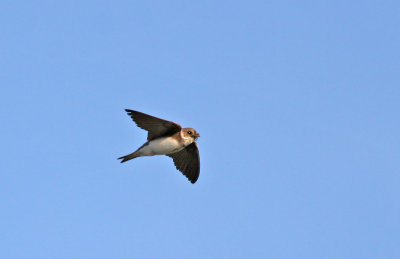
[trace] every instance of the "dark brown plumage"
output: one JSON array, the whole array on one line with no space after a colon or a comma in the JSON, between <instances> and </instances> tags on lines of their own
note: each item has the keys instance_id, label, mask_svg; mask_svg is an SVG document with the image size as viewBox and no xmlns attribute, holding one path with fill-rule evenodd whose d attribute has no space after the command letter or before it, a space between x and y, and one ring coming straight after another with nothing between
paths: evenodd
<instances>
[{"instance_id":1,"label":"dark brown plumage","mask_svg":"<svg viewBox=\"0 0 400 259\"><path fill-rule=\"evenodd\" d=\"M195 142L200 135L192 128L186 128L182 129L180 125L174 122L162 119L136 111L127 109L125 110L135 123L141 128L149 132L148 133L147 142L134 152L128 155L118 158L122 159L121 163L125 162L134 158L142 156L148 156L164 154L172 158L177 169L183 173L188 178L191 183L195 183L199 177L200 171L200 162L199 151L196 142Z\"/></svg>"},{"instance_id":2,"label":"dark brown plumage","mask_svg":"<svg viewBox=\"0 0 400 259\"><path fill-rule=\"evenodd\" d=\"M135 123L141 128L148 131L148 135L147 140L149 141L160 137L173 135L174 133L178 132L182 129L180 125L176 123L158 118L141 112L135 111L129 109L125 109L125 110Z\"/></svg>"},{"instance_id":3,"label":"dark brown plumage","mask_svg":"<svg viewBox=\"0 0 400 259\"><path fill-rule=\"evenodd\" d=\"M199 176L200 170L200 160L198 148L196 143L194 142L188 146L184 149L178 152L171 154L166 155L172 158L177 169L183 173L192 183L196 182Z\"/></svg>"}]
</instances>

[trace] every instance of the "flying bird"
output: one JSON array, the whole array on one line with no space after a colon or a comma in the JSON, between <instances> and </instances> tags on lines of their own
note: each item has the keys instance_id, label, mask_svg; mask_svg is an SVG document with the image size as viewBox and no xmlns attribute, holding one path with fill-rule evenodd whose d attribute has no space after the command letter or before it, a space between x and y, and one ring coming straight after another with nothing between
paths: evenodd
<instances>
[{"instance_id":1,"label":"flying bird","mask_svg":"<svg viewBox=\"0 0 400 259\"><path fill-rule=\"evenodd\" d=\"M125 109L128 114L137 125L139 127L147 131L148 131L147 142L145 143L134 152L117 159L122 159L121 163L123 163L134 158L143 156L166 155L172 158L176 168L184 174L193 185L198 179L200 171L200 160L199 153L196 141L201 135L192 128L183 128L177 123L159 118L133 110Z\"/></svg>"}]
</instances>

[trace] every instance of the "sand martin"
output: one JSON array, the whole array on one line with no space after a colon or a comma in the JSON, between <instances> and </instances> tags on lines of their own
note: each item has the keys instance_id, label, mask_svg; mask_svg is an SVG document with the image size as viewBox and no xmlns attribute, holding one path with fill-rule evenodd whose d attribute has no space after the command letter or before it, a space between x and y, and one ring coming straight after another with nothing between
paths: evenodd
<instances>
[{"instance_id":1,"label":"sand martin","mask_svg":"<svg viewBox=\"0 0 400 259\"><path fill-rule=\"evenodd\" d=\"M182 128L179 124L136 111L125 109L128 114L137 125L139 127L147 131L148 131L147 142L134 152L117 159L122 159L121 163L125 162L134 158L143 156L166 155L172 158L177 169L183 173L188 178L191 183L195 183L199 177L200 169L200 160L199 153L196 141L200 134L196 132L193 128Z\"/></svg>"}]
</instances>

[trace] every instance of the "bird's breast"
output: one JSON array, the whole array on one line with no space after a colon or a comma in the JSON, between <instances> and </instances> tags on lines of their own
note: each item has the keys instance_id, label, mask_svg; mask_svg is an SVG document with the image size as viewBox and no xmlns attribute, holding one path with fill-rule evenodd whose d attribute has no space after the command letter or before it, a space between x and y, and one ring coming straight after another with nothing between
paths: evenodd
<instances>
[{"instance_id":1,"label":"bird's breast","mask_svg":"<svg viewBox=\"0 0 400 259\"><path fill-rule=\"evenodd\" d=\"M177 152L183 149L184 145L182 144L176 139L172 137L163 137L165 138L161 138L150 141L148 147L153 154L156 155L169 154Z\"/></svg>"}]
</instances>

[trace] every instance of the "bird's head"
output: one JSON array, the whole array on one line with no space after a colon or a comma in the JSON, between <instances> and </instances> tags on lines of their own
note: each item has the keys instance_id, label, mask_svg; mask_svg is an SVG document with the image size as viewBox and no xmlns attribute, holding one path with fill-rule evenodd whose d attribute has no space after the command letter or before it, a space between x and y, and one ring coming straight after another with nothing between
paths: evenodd
<instances>
[{"instance_id":1,"label":"bird's head","mask_svg":"<svg viewBox=\"0 0 400 259\"><path fill-rule=\"evenodd\" d=\"M186 137L190 138L189 137L193 138L193 141L196 141L200 136L200 135L195 129L191 128L185 128L183 129L182 130L185 136Z\"/></svg>"}]
</instances>

